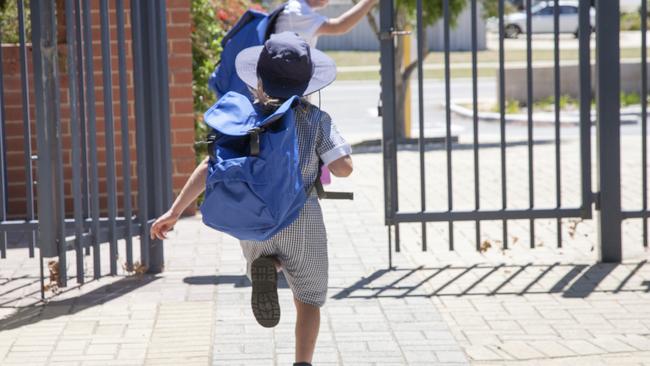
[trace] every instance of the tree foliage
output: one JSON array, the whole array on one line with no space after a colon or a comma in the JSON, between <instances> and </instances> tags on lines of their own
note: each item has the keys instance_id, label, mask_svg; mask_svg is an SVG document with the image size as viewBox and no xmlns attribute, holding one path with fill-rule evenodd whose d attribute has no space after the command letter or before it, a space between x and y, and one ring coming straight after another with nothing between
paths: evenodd
<instances>
[{"instance_id":1,"label":"tree foliage","mask_svg":"<svg viewBox=\"0 0 650 366\"><path fill-rule=\"evenodd\" d=\"M423 20L425 25L432 25L444 16L444 4L445 0L422 0L423 7L422 12ZM416 20L417 12L417 0L397 0L396 5L397 12L405 15L408 22L414 25ZM466 6L467 0L449 0L450 25L455 26L458 16Z\"/></svg>"},{"instance_id":2,"label":"tree foliage","mask_svg":"<svg viewBox=\"0 0 650 366\"><path fill-rule=\"evenodd\" d=\"M19 31L18 10L17 1L0 0L0 30L2 43L19 43ZM25 0L24 7L26 42L30 42L31 32L30 10L29 5L29 0Z\"/></svg>"}]
</instances>

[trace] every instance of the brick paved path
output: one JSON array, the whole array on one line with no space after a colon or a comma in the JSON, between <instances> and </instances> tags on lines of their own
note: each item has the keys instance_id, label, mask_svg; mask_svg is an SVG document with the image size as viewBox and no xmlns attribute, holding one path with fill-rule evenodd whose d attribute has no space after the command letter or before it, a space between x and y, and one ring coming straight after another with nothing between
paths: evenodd
<instances>
[{"instance_id":1,"label":"brick paved path","mask_svg":"<svg viewBox=\"0 0 650 366\"><path fill-rule=\"evenodd\" d=\"M618 364L650 364L650 269L646 266L647 254L642 248L639 221L624 223L626 263L619 265L596 265L594 222L580 223L571 237L569 221L564 221L563 249L556 249L555 220L540 220L536 225L536 250L528 249L527 220L510 222L509 251L500 251L501 222L482 223L482 240L493 244L484 254L474 251L474 223L455 223L456 252L447 251L447 224L429 224L429 251L420 252L419 225L402 225L402 252L394 255L395 270L387 271L387 236L383 221L383 203L381 154L356 154L354 178L336 181L334 189L355 191L355 202L323 202L330 242L330 285L328 302L325 306L315 365L341 365L562 364L583 365ZM166 269L160 276L130 276L104 277L79 288L72 286L43 306L38 303L38 261L26 258L25 249L12 249L0 264L0 365L160 365L288 365L292 360L294 311L286 284L280 291L283 312L281 324L271 331L257 326L248 307L250 285L243 274L244 264L236 241L204 227L196 217L182 220L165 245ZM528 200L525 147L510 147L508 155L509 199L513 207L526 207ZM554 206L553 145L536 145L536 201L541 206ZM500 205L499 150L486 148L482 152L481 184L482 208ZM400 208L419 208L418 158L414 152L400 152ZM472 151L454 151L454 190L468 192L453 197L457 208L473 207ZM624 205L637 206L640 190L638 142L624 140ZM444 151L434 150L427 153L429 189L427 193L429 208L445 208ZM576 142L563 143L563 202L574 205L578 187Z\"/></svg>"}]
</instances>

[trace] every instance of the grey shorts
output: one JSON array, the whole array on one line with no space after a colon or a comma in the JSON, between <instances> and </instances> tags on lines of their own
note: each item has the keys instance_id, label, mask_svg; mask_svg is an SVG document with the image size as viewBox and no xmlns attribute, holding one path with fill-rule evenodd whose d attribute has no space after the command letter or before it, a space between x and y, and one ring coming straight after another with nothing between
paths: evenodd
<instances>
[{"instance_id":1,"label":"grey shorts","mask_svg":"<svg viewBox=\"0 0 650 366\"><path fill-rule=\"evenodd\" d=\"M326 300L328 281L328 263L327 238L321 210L316 195L308 199L299 216L292 224L266 241L250 241L244 240L240 241L242 251L247 261L247 274L250 278L251 263L260 256L274 256L281 262L284 275L295 297L300 301L307 304L320 307L324 304Z\"/></svg>"}]
</instances>

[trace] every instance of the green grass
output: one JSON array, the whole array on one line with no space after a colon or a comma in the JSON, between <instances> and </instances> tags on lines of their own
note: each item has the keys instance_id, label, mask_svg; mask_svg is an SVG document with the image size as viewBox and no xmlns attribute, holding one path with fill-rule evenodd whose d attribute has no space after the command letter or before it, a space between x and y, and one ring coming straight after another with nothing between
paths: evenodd
<instances>
[{"instance_id":1,"label":"green grass","mask_svg":"<svg viewBox=\"0 0 650 366\"><path fill-rule=\"evenodd\" d=\"M379 80L379 71L364 71L362 72L339 72L337 75L337 80ZM470 78L472 75L472 70L463 68L461 69L452 69L450 73L452 78ZM428 79L444 79L444 70L425 70L424 77ZM493 68L482 68L478 70L478 77L495 77L498 70Z\"/></svg>"},{"instance_id":2,"label":"green grass","mask_svg":"<svg viewBox=\"0 0 650 366\"><path fill-rule=\"evenodd\" d=\"M555 99L552 95L548 97L537 101L533 102L533 110L537 112L553 112L555 109ZM579 100L567 95L561 95L559 101L559 106L560 110L575 110L579 109ZM639 105L641 102L641 97L636 93L627 93L621 92L620 97L621 107L625 107ZM507 100L505 106L506 114L511 114L524 113L527 104L514 100ZM479 104L479 110L486 112L500 112L500 107L498 103L491 104ZM461 103L461 105L467 108L472 108L472 103ZM591 103L595 106L595 100L592 99Z\"/></svg>"}]
</instances>

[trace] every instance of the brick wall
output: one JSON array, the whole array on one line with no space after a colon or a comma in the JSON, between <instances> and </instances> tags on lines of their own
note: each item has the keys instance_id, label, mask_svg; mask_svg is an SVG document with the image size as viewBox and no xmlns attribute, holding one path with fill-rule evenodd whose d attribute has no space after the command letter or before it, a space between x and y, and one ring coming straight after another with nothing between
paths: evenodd
<instances>
[{"instance_id":1,"label":"brick wall","mask_svg":"<svg viewBox=\"0 0 650 366\"><path fill-rule=\"evenodd\" d=\"M195 164L193 147L194 137L193 123L191 33L190 0L167 0L167 28L168 32L170 111L174 192L178 193ZM23 119L23 102L20 78L19 47L5 43L2 47L2 63L5 111L5 133L7 164L8 215L12 218L24 218L26 211L26 178L24 154L25 150ZM107 187L106 172L106 148L104 117L104 86L102 82L102 56L99 12L96 8L92 10L93 56L93 71L95 87L96 134L99 178L100 203L102 211L106 210ZM72 212L71 182L73 169L71 151L70 103L67 67L67 52L65 43L61 43L59 47L61 114L61 136L65 180L66 210ZM115 157L119 213L123 206L123 175L122 156L118 56L115 11L111 1L109 14L111 29L111 52L114 134ZM137 209L137 169L135 139L133 76L129 4L125 1L125 23L126 41L129 148L131 155L131 162L128 167L132 176L132 206ZM31 142L33 154L37 154L35 121L31 47L28 47L28 60L30 97ZM192 207L185 214L193 214L196 208ZM59 25L59 35L64 31L64 25ZM37 173L34 161L33 173L35 181Z\"/></svg>"}]
</instances>

